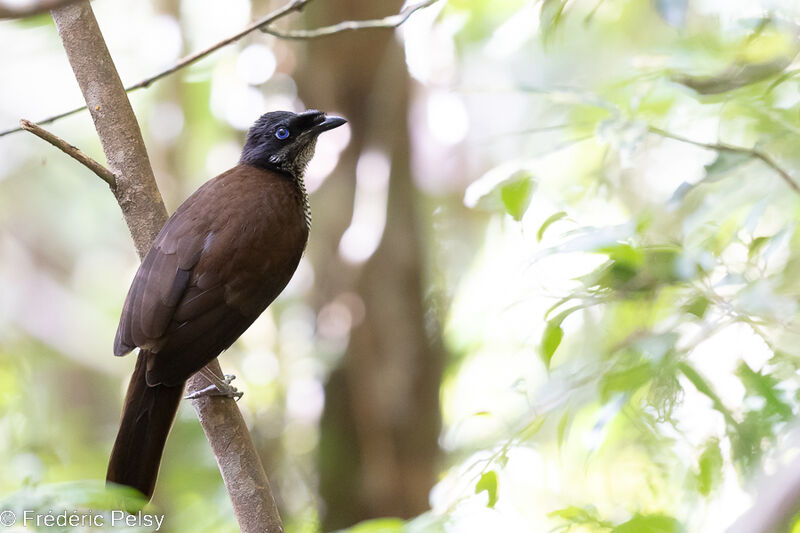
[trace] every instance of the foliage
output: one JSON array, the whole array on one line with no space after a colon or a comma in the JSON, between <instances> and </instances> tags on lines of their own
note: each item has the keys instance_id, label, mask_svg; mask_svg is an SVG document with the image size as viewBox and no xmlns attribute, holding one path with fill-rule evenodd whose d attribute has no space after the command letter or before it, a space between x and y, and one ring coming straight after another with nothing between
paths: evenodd
<instances>
[{"instance_id":1,"label":"foliage","mask_svg":"<svg viewBox=\"0 0 800 533\"><path fill-rule=\"evenodd\" d=\"M428 512L411 520L384 517L354 526L348 531L430 533L444 531L721 532L743 512L764 470L780 468L793 451L789 437L800 405L798 302L800 298L800 196L785 180L800 180L800 92L796 22L800 12L793 2L752 1L753 12L727 1L625 0L451 0L411 18L405 35L409 71L417 77L416 93L411 124L419 182L429 194L414 209L432 206L430 219L420 218L428 244L431 314L440 314L452 360L441 386L445 463ZM104 364L124 291L107 272L133 269L136 261L112 201L70 163L42 162L40 151L0 142L0 274L5 292L0 307L0 507L99 506L94 485L66 481L100 478L119 410L122 369ZM332 339L321 334L323 319L311 309L314 266L306 265L306 288L289 291L225 358L248 390L242 405L267 458L290 533L318 531L315 479L321 383L346 344L346 335ZM256 87L229 74L243 67L234 53L190 70L170 88L136 102L152 145L159 176L192 175L192 181L164 187L171 207L206 178L225 167L241 116L233 106L257 97L293 102L297 91L285 72ZM156 503L170 513L173 530L228 531L234 521L212 459L190 413L180 414L167 453ZM166 93L180 94L181 124L192 131L192 142L163 137ZM19 23L6 41L26 50L35 44L28 32L52 30L44 16ZM87 123L70 122L65 136L91 153L100 153ZM139 33L124 41L129 16L151 17L138 11L106 18L131 50L138 50ZM6 117L27 101L50 102L39 93L0 101ZM326 310L350 325L351 294ZM460 110L465 118L463 139L436 140L437 128L453 136ZM215 16L203 15L199 35L216 29ZM24 305L29 293L47 303L48 310ZM280 63L291 64L294 56L278 43ZM54 95L55 105L69 107L67 95ZM442 118L431 102L450 103ZM8 69L19 68L10 56L0 61Z\"/></svg>"},{"instance_id":2,"label":"foliage","mask_svg":"<svg viewBox=\"0 0 800 533\"><path fill-rule=\"evenodd\" d=\"M540 419L544 429L524 439L496 431L503 453L475 454L472 459L493 476L490 484L483 473L474 489L501 486L494 509L511 507L535 524L547 505L526 514L511 494L534 490L514 477L511 457L529 447L541 455L540 467L558 481L534 483L535 490L578 504L549 511L549 527L587 531L720 531L744 509L732 509L720 524L714 510L733 505L732 486L741 495L767 459L778 460L797 409L798 240L795 230L800 197L783 179L796 177L800 96L794 68L796 28L785 22L797 13L792 6L757 21L717 3L701 9L687 2L542 2L538 24L494 56L509 72L520 113L504 123L506 131L517 128L518 170L536 176L537 187L524 214L501 203L482 204L473 200L503 193L510 162L501 158L466 192L466 205L492 209L505 222L490 229L486 240L515 242L508 246L486 245L499 259L484 259L478 269L514 258L525 266L504 270L505 284L479 274L463 291L488 283L507 294L499 321L519 322L519 336L506 338L503 345L520 353L516 368L525 373L510 386L522 392L530 408L484 410L510 426ZM516 17L531 16L525 5L516 14L479 34L461 34L458 43L463 68L476 60L475 47L507 38ZM450 322L454 338L480 323L457 313ZM548 374L541 375L521 361L536 352ZM484 102L473 84L463 98L468 109ZM454 481L450 497L464 505L469 500ZM484 344L475 346L474 361L496 352ZM592 489L596 483L612 486L610 493ZM570 461L586 465L583 473L567 465ZM775 166L763 165L759 154L766 154ZM538 276L546 280L539 284L523 281ZM520 65L535 65L536 76Z\"/></svg>"}]
</instances>

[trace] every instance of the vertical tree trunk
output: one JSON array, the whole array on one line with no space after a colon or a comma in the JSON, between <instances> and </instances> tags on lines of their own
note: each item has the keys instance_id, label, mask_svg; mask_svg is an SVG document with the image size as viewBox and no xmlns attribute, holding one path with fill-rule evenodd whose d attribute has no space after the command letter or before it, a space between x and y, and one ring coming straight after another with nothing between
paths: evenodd
<instances>
[{"instance_id":1,"label":"vertical tree trunk","mask_svg":"<svg viewBox=\"0 0 800 533\"><path fill-rule=\"evenodd\" d=\"M301 96L307 105L343 113L349 120L354 136L336 172L312 200L315 217L312 247L322 305L344 292L354 291L364 301L365 319L352 330L349 345L341 367L332 374L327 385L320 446L320 492L326 504L323 526L324 531L345 527L362 520L382 516L411 517L428 509L428 494L436 479L440 423L439 388L444 356L437 325L427 323L423 298L424 247L417 221L416 192L410 175L408 125L407 120L410 81L407 75L402 50L391 30L376 30L343 35L297 46L305 51L298 76ZM365 149L380 150L392 160L386 223L380 247L364 265L348 265L339 257L338 244L351 218L356 163ZM376 3L360 0L345 3L312 3L307 17L309 27L335 20L381 17L401 7L401 2Z\"/></svg>"}]
</instances>

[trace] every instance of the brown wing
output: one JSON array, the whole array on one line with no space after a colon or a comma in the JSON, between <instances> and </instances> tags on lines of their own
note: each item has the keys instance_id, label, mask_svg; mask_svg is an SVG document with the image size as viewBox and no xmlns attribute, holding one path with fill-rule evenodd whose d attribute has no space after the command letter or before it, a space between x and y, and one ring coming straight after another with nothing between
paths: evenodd
<instances>
[{"instance_id":1,"label":"brown wing","mask_svg":"<svg viewBox=\"0 0 800 533\"><path fill-rule=\"evenodd\" d=\"M136 347L150 348L165 333L177 306L187 287L192 270L179 268L177 254L167 254L155 246L148 254L137 272L125 303L115 341L114 350L115 355L124 355Z\"/></svg>"},{"instance_id":2,"label":"brown wing","mask_svg":"<svg viewBox=\"0 0 800 533\"><path fill-rule=\"evenodd\" d=\"M201 189L191 197L168 219L139 268L126 298L115 340L114 353L119 357L138 347L150 349L155 347L159 339L165 334L177 307L188 287L192 271L199 259L203 244L202 229L192 224L195 218L192 206L196 204L196 196L202 196Z\"/></svg>"},{"instance_id":3,"label":"brown wing","mask_svg":"<svg viewBox=\"0 0 800 533\"><path fill-rule=\"evenodd\" d=\"M287 195L291 191L285 178L248 167L236 167L202 187L184 203L166 223L136 274L124 306L115 343L115 355L121 355L137 347L148 349L147 381L149 385L181 383L233 343L284 288L296 268L307 238L302 209L293 194Z\"/></svg>"}]
</instances>

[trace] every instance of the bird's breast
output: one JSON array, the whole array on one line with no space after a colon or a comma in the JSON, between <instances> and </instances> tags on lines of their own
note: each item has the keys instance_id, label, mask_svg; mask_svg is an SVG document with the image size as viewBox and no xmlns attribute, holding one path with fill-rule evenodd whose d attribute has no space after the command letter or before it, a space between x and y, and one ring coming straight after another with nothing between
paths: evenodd
<instances>
[{"instance_id":1,"label":"bird's breast","mask_svg":"<svg viewBox=\"0 0 800 533\"><path fill-rule=\"evenodd\" d=\"M308 229L302 198L295 186L289 179L253 168L254 172L226 183L224 198L219 198L210 211L203 237L203 250L195 272L208 278L197 283L220 284L224 285L226 302L248 315L261 312L286 286L294 273L307 243Z\"/></svg>"}]
</instances>

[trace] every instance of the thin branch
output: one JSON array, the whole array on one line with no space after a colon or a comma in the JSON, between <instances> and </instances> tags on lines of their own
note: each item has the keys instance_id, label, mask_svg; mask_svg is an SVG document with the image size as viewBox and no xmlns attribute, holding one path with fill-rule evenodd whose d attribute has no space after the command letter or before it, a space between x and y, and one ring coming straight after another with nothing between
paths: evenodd
<instances>
[{"instance_id":1,"label":"thin branch","mask_svg":"<svg viewBox=\"0 0 800 533\"><path fill-rule=\"evenodd\" d=\"M426 0L416 4L410 5L403 9L397 14L391 15L383 18L358 21L345 21L333 25L322 27L312 30L296 30L284 31L272 28L268 26L261 28L261 31L280 38L300 40L318 38L348 31L353 31L365 29L382 28L396 28L404 23L417 11L433 4L440 0Z\"/></svg>"},{"instance_id":2,"label":"thin branch","mask_svg":"<svg viewBox=\"0 0 800 533\"><path fill-rule=\"evenodd\" d=\"M125 88L126 93L147 87L158 80L190 65L202 59L223 47L233 43L260 28L292 13L300 11L313 0L291 0L290 2L253 22L238 32L206 48L183 58L170 67ZM86 109L86 105L37 121L39 125L48 124ZM0 131L0 137L23 130L19 127Z\"/></svg>"},{"instance_id":3,"label":"thin branch","mask_svg":"<svg viewBox=\"0 0 800 533\"><path fill-rule=\"evenodd\" d=\"M21 119L20 124L21 128L35 135L54 146L86 167L93 172L110 186L113 191L116 187L116 178L112 172L77 148L50 132L25 119Z\"/></svg>"},{"instance_id":4,"label":"thin branch","mask_svg":"<svg viewBox=\"0 0 800 533\"><path fill-rule=\"evenodd\" d=\"M231 36L218 42L211 46L185 57L172 66L160 72L126 88L127 92L147 87L154 82L183 68L209 55L217 50L235 42L252 32L281 18L293 12L300 12L311 0L293 0L247 26L242 30Z\"/></svg>"},{"instance_id":5,"label":"thin branch","mask_svg":"<svg viewBox=\"0 0 800 533\"><path fill-rule=\"evenodd\" d=\"M505 131L478 139L476 141L480 143L487 142L495 142L504 140L510 137L529 135L564 130L571 128L580 128L580 127L594 124L594 122L586 121L587 122L557 124L533 128L529 128L518 130Z\"/></svg>"},{"instance_id":6,"label":"thin branch","mask_svg":"<svg viewBox=\"0 0 800 533\"><path fill-rule=\"evenodd\" d=\"M778 174L795 192L800 193L800 187L791 175L783 168L769 155L755 148L748 148L722 143L708 143L692 140L656 127L648 126L648 132L677 141L686 143L703 148L720 152L735 153L744 155L761 161Z\"/></svg>"},{"instance_id":7,"label":"thin branch","mask_svg":"<svg viewBox=\"0 0 800 533\"><path fill-rule=\"evenodd\" d=\"M147 87L156 81L188 66L202 59L220 49L239 40L249 34L258 29L280 38L291 39L308 39L326 36L341 32L371 28L395 28L401 25L415 12L440 0L429 0L407 7L397 14L380 19L360 21L346 21L335 25L312 30L301 30L290 32L282 32L267 26L293 12L298 12L314 0L292 0L284 6L253 22L235 34L191 55L185 57L170 67L125 88L126 93ZM35 122L40 125L51 123L84 110L87 106L81 106ZM0 137L20 131L24 128L18 127L0 131Z\"/></svg>"},{"instance_id":8,"label":"thin branch","mask_svg":"<svg viewBox=\"0 0 800 533\"><path fill-rule=\"evenodd\" d=\"M0 19L10 19L23 18L43 13L59 7L61 7L75 2L79 0L40 0L29 5L15 6L13 1L9 3L0 0Z\"/></svg>"}]
</instances>

